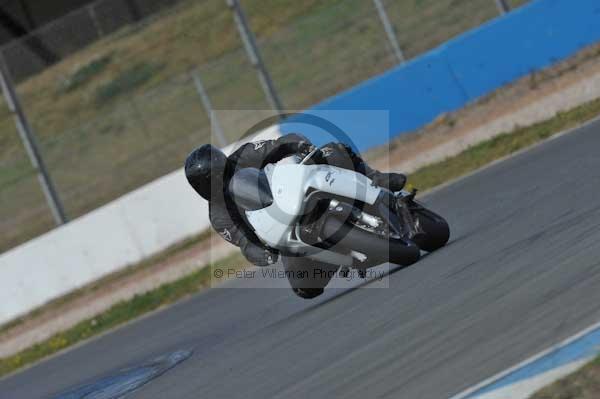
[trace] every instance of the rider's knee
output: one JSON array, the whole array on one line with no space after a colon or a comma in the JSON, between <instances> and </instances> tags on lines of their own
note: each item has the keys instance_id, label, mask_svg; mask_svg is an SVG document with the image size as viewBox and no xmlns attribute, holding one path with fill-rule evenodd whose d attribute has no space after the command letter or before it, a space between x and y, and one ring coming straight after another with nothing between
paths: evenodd
<instances>
[{"instance_id":1,"label":"rider's knee","mask_svg":"<svg viewBox=\"0 0 600 399\"><path fill-rule=\"evenodd\" d=\"M293 288L293 292L298 296L304 299L312 299L323 294L325 289L321 288Z\"/></svg>"}]
</instances>

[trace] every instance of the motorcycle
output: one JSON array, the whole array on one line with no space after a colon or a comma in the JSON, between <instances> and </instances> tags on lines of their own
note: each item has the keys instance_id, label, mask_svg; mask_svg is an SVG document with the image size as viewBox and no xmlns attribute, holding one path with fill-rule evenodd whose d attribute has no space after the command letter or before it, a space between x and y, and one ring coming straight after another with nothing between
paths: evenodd
<instances>
[{"instance_id":1,"label":"motorcycle","mask_svg":"<svg viewBox=\"0 0 600 399\"><path fill-rule=\"evenodd\" d=\"M236 205L263 244L280 251L286 270L311 269L326 266L329 271L339 271L343 277L352 269L356 269L362 278L368 269L386 262L406 266L413 264L419 260L421 251L432 252L444 246L449 241L450 229L443 217L426 208L415 199L416 190L393 192L377 186L366 176L351 170L323 164L309 164L314 151L296 164L268 164L263 169L245 168L236 172L229 183L229 191ZM320 294L331 277L311 279L287 276L295 292L302 297L311 298Z\"/></svg>"}]
</instances>

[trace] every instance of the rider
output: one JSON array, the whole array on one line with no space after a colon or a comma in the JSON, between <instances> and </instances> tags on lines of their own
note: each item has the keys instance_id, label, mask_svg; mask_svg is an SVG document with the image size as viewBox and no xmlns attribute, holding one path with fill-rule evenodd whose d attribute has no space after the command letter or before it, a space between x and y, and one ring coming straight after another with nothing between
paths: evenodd
<instances>
[{"instance_id":1,"label":"rider","mask_svg":"<svg viewBox=\"0 0 600 399\"><path fill-rule=\"evenodd\" d=\"M235 172L241 168L252 167L260 169L270 163L274 163L293 155L303 157L316 149L308 139L298 134L287 134L275 140L265 140L247 143L243 145L228 157L219 149L209 144L203 145L192 152L186 160L185 171L188 182L200 196L209 201L209 217L213 228L227 241L239 247L247 260L258 266L267 266L276 262L278 257L277 251L262 244L240 214L227 191L229 181ZM406 183L406 177L398 173L384 173L371 169L349 146L339 143L330 143L319 148L310 160L315 163L332 165L357 171L367 176L377 185L393 191L400 191Z\"/></svg>"}]
</instances>

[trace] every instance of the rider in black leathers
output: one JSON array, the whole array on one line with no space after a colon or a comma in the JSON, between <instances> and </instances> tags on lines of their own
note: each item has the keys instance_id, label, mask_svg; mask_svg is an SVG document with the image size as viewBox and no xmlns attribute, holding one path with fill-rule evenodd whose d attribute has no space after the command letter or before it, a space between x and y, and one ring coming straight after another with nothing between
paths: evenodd
<instances>
[{"instance_id":1,"label":"rider in black leathers","mask_svg":"<svg viewBox=\"0 0 600 399\"><path fill-rule=\"evenodd\" d=\"M308 139L298 134L289 134L274 140L265 140L247 143L243 145L228 157L217 148L209 144L204 145L193 151L186 160L185 169L187 180L200 196L209 201L209 216L212 226L224 239L240 248L244 256L252 263L258 266L266 266L277 262L278 251L262 244L240 213L227 192L228 182L237 170L248 167L261 168L270 163L274 163L290 156L303 157L315 149ZM371 169L349 146L339 143L330 143L319 148L310 160L315 163L328 164L354 170L367 176L376 184L394 191L402 190L407 178L399 173L384 173ZM299 296L308 297L317 296L304 293L296 292Z\"/></svg>"}]
</instances>

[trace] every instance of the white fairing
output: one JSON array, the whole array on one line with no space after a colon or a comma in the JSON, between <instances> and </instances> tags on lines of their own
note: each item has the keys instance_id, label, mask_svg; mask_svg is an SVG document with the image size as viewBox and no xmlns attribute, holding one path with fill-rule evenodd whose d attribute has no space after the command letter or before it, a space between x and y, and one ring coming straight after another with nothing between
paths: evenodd
<instances>
[{"instance_id":1,"label":"white fairing","mask_svg":"<svg viewBox=\"0 0 600 399\"><path fill-rule=\"evenodd\" d=\"M252 225L258 237L271 247L275 248L292 250L296 249L311 252L309 246L293 238L293 232L297 220L303 209L307 192L312 189L359 200L371 204L375 202L380 192L380 188L374 186L369 178L353 171L332 166L321 165L285 164L283 165L269 165L265 168L270 184L274 200L271 206L259 210L246 212L248 220ZM326 255L321 253L320 258ZM320 253L325 252L319 249Z\"/></svg>"}]
</instances>

